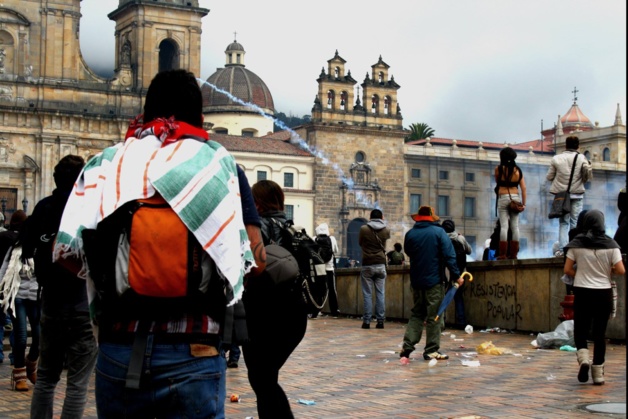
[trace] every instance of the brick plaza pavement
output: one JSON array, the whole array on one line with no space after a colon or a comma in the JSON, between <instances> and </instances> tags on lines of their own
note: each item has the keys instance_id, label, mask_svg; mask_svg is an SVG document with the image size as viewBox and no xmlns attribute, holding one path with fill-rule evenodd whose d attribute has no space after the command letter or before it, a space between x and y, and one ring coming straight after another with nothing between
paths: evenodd
<instances>
[{"instance_id":1,"label":"brick plaza pavement","mask_svg":"<svg viewBox=\"0 0 628 419\"><path fill-rule=\"evenodd\" d=\"M422 358L422 342L414 353L410 365L401 365L398 355L406 323L387 322L385 329L362 330L360 319L322 317L308 322L306 337L282 370L280 381L290 400L296 418L563 418L626 417L620 414L591 413L586 406L608 403L626 405L626 348L624 344L610 343L607 348L606 385L581 384L576 379L577 365L574 353L557 350L537 350L529 344L536 337L528 334L466 332L447 328L441 340L442 351L450 355L450 359L431 367ZM241 358L239 369L228 369L227 398L234 392L240 396L240 403L225 402L227 418L257 417L255 396L248 384L244 362ZM32 391L21 393L10 391L10 367L7 359L0 367L0 418L27 418ZM488 341L513 353L502 355L476 355L475 347ZM96 418L92 381L85 418ZM63 395L58 390L55 412L58 418ZM479 361L479 367L465 366L462 361ZM302 404L298 401L314 401L313 405Z\"/></svg>"}]
</instances>

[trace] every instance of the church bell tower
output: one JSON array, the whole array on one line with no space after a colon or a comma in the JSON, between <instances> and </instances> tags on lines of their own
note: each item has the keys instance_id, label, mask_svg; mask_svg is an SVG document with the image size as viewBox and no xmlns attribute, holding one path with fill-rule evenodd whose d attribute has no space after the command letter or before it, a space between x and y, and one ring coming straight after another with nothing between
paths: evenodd
<instances>
[{"instance_id":1,"label":"church bell tower","mask_svg":"<svg viewBox=\"0 0 628 419\"><path fill-rule=\"evenodd\" d=\"M185 69L200 77L201 28L201 19L209 13L208 9L199 7L198 0L120 0L118 8L107 16L116 23L115 32L115 46L116 50L115 71L120 84L131 90L146 90L154 76L160 71L172 69Z\"/></svg>"}]
</instances>

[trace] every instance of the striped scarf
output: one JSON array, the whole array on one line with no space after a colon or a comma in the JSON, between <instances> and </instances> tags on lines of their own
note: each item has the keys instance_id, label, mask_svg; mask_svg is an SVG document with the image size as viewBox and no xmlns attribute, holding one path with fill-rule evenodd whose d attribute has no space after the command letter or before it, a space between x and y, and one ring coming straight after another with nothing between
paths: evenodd
<instances>
[{"instance_id":1,"label":"striped scarf","mask_svg":"<svg viewBox=\"0 0 628 419\"><path fill-rule=\"evenodd\" d=\"M83 229L94 229L98 223L121 206L132 200L151 197L157 192L166 200L214 261L219 271L232 285L234 292L233 304L240 299L243 291L243 277L255 264L243 221L237 171L234 159L220 144L209 140L206 131L172 119L155 121L142 127L131 126L125 142L108 148L89 160L79 177L67 202L54 248L54 259L76 257L84 262L79 277L88 278L86 266L83 255L81 233ZM91 303L94 296L93 283L88 283L88 292Z\"/></svg>"}]
</instances>

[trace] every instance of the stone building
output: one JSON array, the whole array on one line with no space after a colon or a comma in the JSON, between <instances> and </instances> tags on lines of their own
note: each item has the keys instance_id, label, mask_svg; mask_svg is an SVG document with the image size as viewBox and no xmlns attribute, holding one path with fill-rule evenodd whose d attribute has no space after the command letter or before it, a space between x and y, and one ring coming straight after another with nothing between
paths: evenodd
<instances>
[{"instance_id":1,"label":"stone building","mask_svg":"<svg viewBox=\"0 0 628 419\"><path fill-rule=\"evenodd\" d=\"M95 74L83 60L79 44L80 0L5 0L0 6L0 116L2 123L0 130L0 201L7 217L18 208L32 209L33 204L51 192L54 187L52 175L54 166L62 156L72 153L86 158L123 139L130 119L142 112L143 97L150 82L159 70L174 68L186 68L198 75L200 68L201 19L210 11L199 7L198 0L174 1L120 0L117 9L108 15L115 23L115 75L108 79Z\"/></svg>"},{"instance_id":2,"label":"stone building","mask_svg":"<svg viewBox=\"0 0 628 419\"><path fill-rule=\"evenodd\" d=\"M217 95L216 90L204 85L206 130L234 154L239 165L243 167L251 185L260 179L272 179L285 188L288 212L311 233L320 222L327 222L344 255L360 260L357 232L373 208L381 208L393 234L389 249L413 224L409 216L423 203L434 206L443 219L453 218L459 231L475 244L477 257L495 222L492 171L499 160L498 153L505 144L438 138L406 143L398 94L401 88L392 75L391 68L380 56L360 84L353 78L345 60L336 52L320 73L310 124L270 135L275 108L270 90L261 79L244 66L244 47L234 40L226 49L226 64L206 80L239 99ZM86 158L123 139L130 119L142 112L143 99L150 81L160 69L185 68L200 76L201 21L209 12L193 0L121 0L109 16L115 23L115 70L112 78L98 77L82 59L79 42L80 0L5 0L0 7L0 203L7 217L20 206L30 211L36 201L51 193L53 167L61 157L72 152ZM557 223L546 218L550 197L544 175L554 150L562 151L567 134L576 133L581 139L581 151L591 159L595 173L585 199L585 208L603 207L611 229L617 193L625 184L626 156L626 132L619 110L608 124L591 123L580 110L574 97L574 104L540 140L510 145L520 153L517 160L525 174L529 192L528 209L521 217L522 257L534 255L533 248L546 257L558 231Z\"/></svg>"},{"instance_id":3,"label":"stone building","mask_svg":"<svg viewBox=\"0 0 628 419\"><path fill-rule=\"evenodd\" d=\"M508 145L518 152L517 162L525 175L528 193L527 210L520 215L521 257L551 257L551 248L558 235L558 221L546 218L552 198L545 176L555 150L562 153L567 135L576 135L580 138L581 150L592 162L594 171L593 180L587 184L584 208L600 208L607 214L609 233L616 229L616 204L618 191L625 185L626 157L626 132L618 106L613 124L604 127L591 123L578 107L576 98L567 112L559 118L554 128L543 131L542 139L518 144L501 144L452 139L434 138L406 143L397 93L400 87L389 73L389 66L380 58L360 85L352 78L345 61L336 53L318 78L318 93L314 102L311 123L295 129L309 145L324 152L316 160L314 171L316 196L314 210L315 223L328 222L331 232L338 238L341 251L352 259L361 259L357 238L358 229L368 220L371 209L381 208L393 234L388 249L396 242L403 242L404 235L414 224L410 217L422 205L432 205L442 220L451 218L475 249L474 258L481 258L484 243L493 231L496 222L494 169L499 163L499 150Z\"/></svg>"}]
</instances>

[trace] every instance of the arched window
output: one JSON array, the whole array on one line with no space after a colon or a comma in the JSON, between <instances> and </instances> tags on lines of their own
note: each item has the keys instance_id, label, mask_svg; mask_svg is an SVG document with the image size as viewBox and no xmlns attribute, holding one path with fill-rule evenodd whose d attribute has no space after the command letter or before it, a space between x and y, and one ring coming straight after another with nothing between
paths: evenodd
<instances>
[{"instance_id":1,"label":"arched window","mask_svg":"<svg viewBox=\"0 0 628 419\"><path fill-rule=\"evenodd\" d=\"M342 91L341 93L340 110L345 110L346 108L347 97L347 93L346 91Z\"/></svg>"},{"instance_id":2,"label":"arched window","mask_svg":"<svg viewBox=\"0 0 628 419\"><path fill-rule=\"evenodd\" d=\"M391 99L389 96L385 96L384 101L384 114L387 115L389 114L389 111Z\"/></svg>"},{"instance_id":3,"label":"arched window","mask_svg":"<svg viewBox=\"0 0 628 419\"><path fill-rule=\"evenodd\" d=\"M610 153L610 149L607 147L608 148L604 148L603 153L603 161L610 161L611 159Z\"/></svg>"},{"instance_id":4,"label":"arched window","mask_svg":"<svg viewBox=\"0 0 628 419\"><path fill-rule=\"evenodd\" d=\"M371 113L375 114L376 112L377 114L378 110L379 99L377 95L373 95L372 98Z\"/></svg>"},{"instance_id":5,"label":"arched window","mask_svg":"<svg viewBox=\"0 0 628 419\"><path fill-rule=\"evenodd\" d=\"M379 83L383 83L384 79L384 75L383 72L380 71L378 75L378 81Z\"/></svg>"},{"instance_id":6,"label":"arched window","mask_svg":"<svg viewBox=\"0 0 628 419\"><path fill-rule=\"evenodd\" d=\"M333 90L329 90L328 93L327 104L327 108L329 109L333 109L335 94Z\"/></svg>"},{"instance_id":7,"label":"arched window","mask_svg":"<svg viewBox=\"0 0 628 419\"><path fill-rule=\"evenodd\" d=\"M339 67L335 67L334 70L334 76L335 78L339 78L340 74L340 72Z\"/></svg>"},{"instance_id":8,"label":"arched window","mask_svg":"<svg viewBox=\"0 0 628 419\"><path fill-rule=\"evenodd\" d=\"M159 45L159 72L164 71L171 70L179 68L179 48L176 42L171 39L164 39Z\"/></svg>"}]
</instances>

